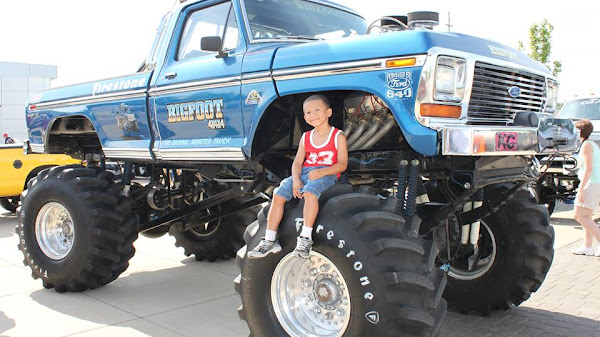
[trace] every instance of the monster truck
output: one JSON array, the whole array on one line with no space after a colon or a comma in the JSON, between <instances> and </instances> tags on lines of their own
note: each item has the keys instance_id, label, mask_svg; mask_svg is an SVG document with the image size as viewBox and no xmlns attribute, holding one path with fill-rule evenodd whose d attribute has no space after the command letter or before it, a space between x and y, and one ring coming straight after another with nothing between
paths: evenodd
<instances>
[{"instance_id":1,"label":"monster truck","mask_svg":"<svg viewBox=\"0 0 600 337\"><path fill-rule=\"evenodd\" d=\"M254 336L436 336L449 304L464 310L485 312L520 304L541 286L553 259L553 233L547 213L525 188L539 173L535 156L546 153L575 149L576 140L572 122L546 118L555 107L557 83L545 67L512 48L467 35L435 32L436 13L420 12L381 19L370 25L351 9L321 0L233 0L229 1L182 1L162 19L150 54L138 71L131 75L45 91L32 96L26 111L31 152L76 154L86 159L87 166L58 167L41 172L29 185L19 217L18 232L25 261L46 287L62 292L97 288L114 280L127 268L138 233L157 236L170 232L187 253L210 260L235 255L242 273L234 281L243 303L238 310ZM245 253L256 246L265 231L268 207L255 214L255 208L267 201L282 178L288 176L301 134L309 129L302 116L302 101L313 92L327 96L334 111L330 123L345 131L349 145L349 166L339 183L321 196L321 210L315 224L313 253L307 261L290 256L302 219L303 200L288 202L279 235L283 253L251 261ZM123 163L119 180L105 170L107 160Z\"/></svg>"},{"instance_id":2,"label":"monster truck","mask_svg":"<svg viewBox=\"0 0 600 337\"><path fill-rule=\"evenodd\" d=\"M23 144L0 144L0 206L12 213L16 212L20 202L20 196L30 179L36 176L40 171L53 166L81 163L81 160L77 160L69 156L60 154L46 155L39 154L26 156L23 152Z\"/></svg>"},{"instance_id":3,"label":"monster truck","mask_svg":"<svg viewBox=\"0 0 600 337\"><path fill-rule=\"evenodd\" d=\"M577 171L581 163L577 154L567 154L569 155L559 156L555 155L542 158L541 163L543 164L540 177L533 187L537 195L540 203L547 205L550 215L554 209L557 199L567 203L573 203L579 183L577 175ZM557 118L577 120L584 119L589 119L594 126L594 130L589 139L600 145L600 99L596 96L584 96L568 101L558 113Z\"/></svg>"}]
</instances>

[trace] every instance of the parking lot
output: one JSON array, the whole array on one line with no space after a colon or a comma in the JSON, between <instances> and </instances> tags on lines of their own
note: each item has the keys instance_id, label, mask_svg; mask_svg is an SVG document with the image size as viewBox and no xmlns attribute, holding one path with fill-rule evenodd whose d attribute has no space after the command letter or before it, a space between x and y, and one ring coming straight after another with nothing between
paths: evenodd
<instances>
[{"instance_id":1,"label":"parking lot","mask_svg":"<svg viewBox=\"0 0 600 337\"><path fill-rule=\"evenodd\" d=\"M137 253L131 261L129 269L115 281L98 289L81 293L60 294L42 287L41 281L32 279L30 270L22 265L22 254L17 248L17 237L14 231L16 217L0 208L0 336L151 336L158 337L181 336L248 336L249 332L244 321L239 321L236 310L241 302L232 284L239 271L233 260L208 263L185 257L182 249L177 249L172 238L168 236L157 239L139 238L135 244ZM450 309L442 328L441 337L457 336L600 336L600 258L571 255L570 249L579 244L582 228L572 220L572 207L560 204L553 215L552 224L556 231L555 260L548 276L541 289L519 308L482 317L477 315L462 315Z\"/></svg>"}]
</instances>

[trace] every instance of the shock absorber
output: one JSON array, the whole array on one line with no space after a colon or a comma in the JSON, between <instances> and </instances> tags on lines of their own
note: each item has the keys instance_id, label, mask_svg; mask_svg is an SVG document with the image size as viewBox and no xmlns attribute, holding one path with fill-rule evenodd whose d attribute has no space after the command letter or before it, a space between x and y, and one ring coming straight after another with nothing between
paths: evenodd
<instances>
[{"instance_id":1,"label":"shock absorber","mask_svg":"<svg viewBox=\"0 0 600 337\"><path fill-rule=\"evenodd\" d=\"M408 218L412 217L416 212L416 201L418 189L418 180L420 179L419 172L419 160L413 159L409 168L408 171L407 191L406 195L404 211L404 215Z\"/></svg>"},{"instance_id":2,"label":"shock absorber","mask_svg":"<svg viewBox=\"0 0 600 337\"><path fill-rule=\"evenodd\" d=\"M407 160L401 160L400 162L398 176L398 186L396 196L399 200L396 206L396 213L399 214L403 211L405 199L406 187L406 182L407 168L409 164Z\"/></svg>"},{"instance_id":3,"label":"shock absorber","mask_svg":"<svg viewBox=\"0 0 600 337\"><path fill-rule=\"evenodd\" d=\"M123 176L122 181L124 185L124 187L123 192L124 196L128 197L131 186L132 174L132 170L133 164L130 162L125 162L123 170Z\"/></svg>"},{"instance_id":4,"label":"shock absorber","mask_svg":"<svg viewBox=\"0 0 600 337\"><path fill-rule=\"evenodd\" d=\"M473 245L477 245L478 239L479 241L480 225L480 221L478 220L471 224L470 235L470 243ZM482 189L478 190L473 197L473 209L480 208L483 204L484 191L482 187Z\"/></svg>"}]
</instances>

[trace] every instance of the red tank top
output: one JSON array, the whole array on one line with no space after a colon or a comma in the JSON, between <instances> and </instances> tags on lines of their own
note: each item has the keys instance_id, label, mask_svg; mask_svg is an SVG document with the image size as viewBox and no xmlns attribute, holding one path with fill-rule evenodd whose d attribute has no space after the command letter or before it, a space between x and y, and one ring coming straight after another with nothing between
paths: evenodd
<instances>
[{"instance_id":1,"label":"red tank top","mask_svg":"<svg viewBox=\"0 0 600 337\"><path fill-rule=\"evenodd\" d=\"M313 141L314 129L304 133L302 137L306 154L306 155L303 167L332 166L337 163L337 139L340 132L343 132L335 127L331 127L331 130L325 143L317 146Z\"/></svg>"}]
</instances>

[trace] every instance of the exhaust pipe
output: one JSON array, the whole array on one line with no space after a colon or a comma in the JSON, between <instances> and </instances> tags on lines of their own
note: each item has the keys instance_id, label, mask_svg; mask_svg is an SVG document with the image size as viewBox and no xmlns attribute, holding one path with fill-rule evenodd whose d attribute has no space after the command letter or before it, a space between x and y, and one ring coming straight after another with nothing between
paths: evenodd
<instances>
[{"instance_id":1,"label":"exhaust pipe","mask_svg":"<svg viewBox=\"0 0 600 337\"><path fill-rule=\"evenodd\" d=\"M392 115L388 115L388 119L387 121L381 129L372 137L360 147L360 150L366 150L371 148L372 147L391 130L394 125L396 124L395 119Z\"/></svg>"}]
</instances>

